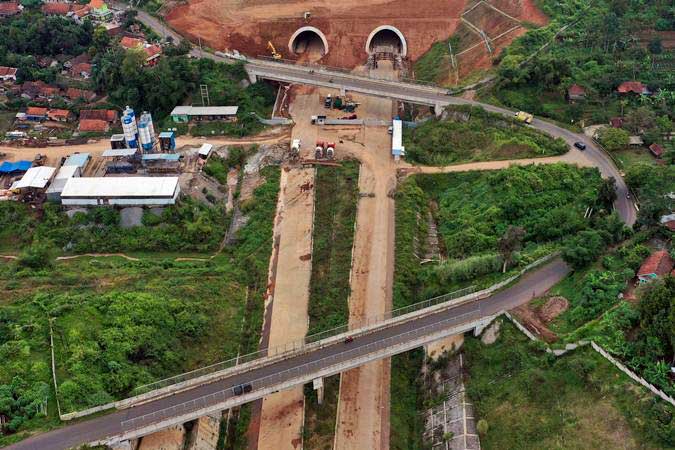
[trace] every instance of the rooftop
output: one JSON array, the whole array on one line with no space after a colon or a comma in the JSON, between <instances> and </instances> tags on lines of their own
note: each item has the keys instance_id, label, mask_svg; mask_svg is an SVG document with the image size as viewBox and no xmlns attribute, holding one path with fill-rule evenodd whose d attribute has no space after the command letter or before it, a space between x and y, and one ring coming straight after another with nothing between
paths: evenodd
<instances>
[{"instance_id":1,"label":"rooftop","mask_svg":"<svg viewBox=\"0 0 675 450\"><path fill-rule=\"evenodd\" d=\"M39 167L33 167L27 170L23 177L19 180L12 184L11 189L34 188L40 189L45 188L47 184L56 171L56 169L52 167L41 166Z\"/></svg>"},{"instance_id":2,"label":"rooftop","mask_svg":"<svg viewBox=\"0 0 675 450\"><path fill-rule=\"evenodd\" d=\"M655 274L660 276L669 273L673 266L673 262L666 250L659 250L651 254L643 263L639 269L637 275L640 276Z\"/></svg>"},{"instance_id":3,"label":"rooftop","mask_svg":"<svg viewBox=\"0 0 675 450\"><path fill-rule=\"evenodd\" d=\"M172 110L171 115L189 115L187 116L212 115L216 116L218 115L229 116L236 115L238 110L238 106L210 106L206 107L184 106L177 106Z\"/></svg>"},{"instance_id":4,"label":"rooftop","mask_svg":"<svg viewBox=\"0 0 675 450\"><path fill-rule=\"evenodd\" d=\"M126 148L124 149L112 149L106 150L102 153L102 157L119 157L130 156L134 155L137 151L137 149L131 148Z\"/></svg>"},{"instance_id":5,"label":"rooftop","mask_svg":"<svg viewBox=\"0 0 675 450\"><path fill-rule=\"evenodd\" d=\"M0 77L9 76L16 76L18 68L7 67L5 66L0 66Z\"/></svg>"},{"instance_id":6,"label":"rooftop","mask_svg":"<svg viewBox=\"0 0 675 450\"><path fill-rule=\"evenodd\" d=\"M84 167L90 159L90 153L76 153L78 154L73 154L69 156L64 163L63 166L75 166Z\"/></svg>"},{"instance_id":7,"label":"rooftop","mask_svg":"<svg viewBox=\"0 0 675 450\"><path fill-rule=\"evenodd\" d=\"M109 128L108 122L104 120L90 119L81 119L79 123L79 130L83 132L107 132Z\"/></svg>"},{"instance_id":8,"label":"rooftop","mask_svg":"<svg viewBox=\"0 0 675 450\"><path fill-rule=\"evenodd\" d=\"M178 183L178 177L92 177L88 178L70 178L63 189L62 198L103 197L121 197L128 198L133 197L137 198L148 197L172 197L176 190Z\"/></svg>"}]
</instances>

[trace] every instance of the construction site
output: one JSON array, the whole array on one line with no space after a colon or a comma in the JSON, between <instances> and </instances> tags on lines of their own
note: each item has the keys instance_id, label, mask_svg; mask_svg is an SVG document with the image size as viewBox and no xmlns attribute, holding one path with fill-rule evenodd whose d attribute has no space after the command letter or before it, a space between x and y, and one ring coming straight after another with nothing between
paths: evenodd
<instances>
[{"instance_id":1,"label":"construction site","mask_svg":"<svg viewBox=\"0 0 675 450\"><path fill-rule=\"evenodd\" d=\"M375 68L380 60L392 61L400 75L413 78L413 63L426 53L434 43L446 41L453 36L459 36L460 48L450 48L448 78L465 78L476 70L489 68L501 50L526 31L524 24L544 25L548 20L536 7L532 0L512 1L445 1L431 0L415 3L399 0L380 0L364 3L351 0L342 2L328 2L320 0L289 1L273 0L205 0L174 4L165 8L165 18L172 28L193 41L199 41L219 51L236 51L247 56L320 63L325 65L349 70L362 67Z\"/></svg>"}]
</instances>

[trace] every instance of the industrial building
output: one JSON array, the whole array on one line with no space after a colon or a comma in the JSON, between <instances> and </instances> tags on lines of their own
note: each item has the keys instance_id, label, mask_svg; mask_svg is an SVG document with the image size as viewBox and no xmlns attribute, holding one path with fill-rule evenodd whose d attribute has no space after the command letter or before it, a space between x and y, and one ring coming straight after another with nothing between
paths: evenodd
<instances>
[{"instance_id":1,"label":"industrial building","mask_svg":"<svg viewBox=\"0 0 675 450\"><path fill-rule=\"evenodd\" d=\"M19 180L13 183L10 189L13 191L18 190L44 189L49 183L55 173L56 169L52 167L38 166L40 167L33 167L27 170L23 177Z\"/></svg>"},{"instance_id":2,"label":"industrial building","mask_svg":"<svg viewBox=\"0 0 675 450\"><path fill-rule=\"evenodd\" d=\"M91 159L91 155L88 153L76 153L67 157L62 166L77 166L83 171Z\"/></svg>"},{"instance_id":3,"label":"industrial building","mask_svg":"<svg viewBox=\"0 0 675 450\"><path fill-rule=\"evenodd\" d=\"M401 157L405 155L405 148L402 143L403 139L402 135L403 123L399 118L395 118L392 123L392 155L397 162Z\"/></svg>"},{"instance_id":4,"label":"industrial building","mask_svg":"<svg viewBox=\"0 0 675 450\"><path fill-rule=\"evenodd\" d=\"M104 205L127 206L147 206L170 205L175 203L180 193L180 188L177 177L93 177L91 178L70 178L65 185L61 195L61 203L66 206L89 206Z\"/></svg>"},{"instance_id":5,"label":"industrial building","mask_svg":"<svg viewBox=\"0 0 675 450\"><path fill-rule=\"evenodd\" d=\"M213 120L236 121L238 106L209 106L205 107L185 106L177 106L172 110L171 115L173 121L177 123L187 123L193 120L201 121L204 120Z\"/></svg>"},{"instance_id":6,"label":"industrial building","mask_svg":"<svg viewBox=\"0 0 675 450\"><path fill-rule=\"evenodd\" d=\"M70 165L68 166L64 165L59 169L46 192L48 200L55 201L59 201L64 187L68 180L68 179L81 176L81 168L77 165Z\"/></svg>"}]
</instances>

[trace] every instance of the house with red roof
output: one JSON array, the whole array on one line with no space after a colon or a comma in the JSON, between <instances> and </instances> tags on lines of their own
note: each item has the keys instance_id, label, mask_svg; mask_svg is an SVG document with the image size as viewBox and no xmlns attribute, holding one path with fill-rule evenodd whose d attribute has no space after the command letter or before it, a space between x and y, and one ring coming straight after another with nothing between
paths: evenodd
<instances>
[{"instance_id":1,"label":"house with red roof","mask_svg":"<svg viewBox=\"0 0 675 450\"><path fill-rule=\"evenodd\" d=\"M642 83L638 81L627 81L622 83L618 86L616 91L620 94L627 94L632 93L640 95L651 95L651 92L647 86Z\"/></svg>"},{"instance_id":2,"label":"house with red roof","mask_svg":"<svg viewBox=\"0 0 675 450\"><path fill-rule=\"evenodd\" d=\"M92 71L92 64L83 62L72 65L70 69L70 75L75 78L80 78L87 79L91 77Z\"/></svg>"},{"instance_id":3,"label":"house with red roof","mask_svg":"<svg viewBox=\"0 0 675 450\"><path fill-rule=\"evenodd\" d=\"M649 146L649 149L652 154L655 158L660 158L663 154L663 149L659 144L653 143Z\"/></svg>"},{"instance_id":4,"label":"house with red roof","mask_svg":"<svg viewBox=\"0 0 675 450\"><path fill-rule=\"evenodd\" d=\"M79 123L79 131L84 132L105 133L109 131L109 124L106 120L88 119L81 119Z\"/></svg>"},{"instance_id":5,"label":"house with red roof","mask_svg":"<svg viewBox=\"0 0 675 450\"><path fill-rule=\"evenodd\" d=\"M31 107L33 106L27 108L26 113L26 120L37 121L43 121L47 119L48 108L40 107Z\"/></svg>"},{"instance_id":6,"label":"house with red roof","mask_svg":"<svg viewBox=\"0 0 675 450\"><path fill-rule=\"evenodd\" d=\"M639 283L646 283L668 274L673 268L673 262L667 250L659 250L654 252L644 261L637 274Z\"/></svg>"},{"instance_id":7,"label":"house with red roof","mask_svg":"<svg viewBox=\"0 0 675 450\"><path fill-rule=\"evenodd\" d=\"M62 122L68 122L74 119L74 115L71 111L63 109L50 109L47 114L48 119L53 121Z\"/></svg>"},{"instance_id":8,"label":"house with red roof","mask_svg":"<svg viewBox=\"0 0 675 450\"><path fill-rule=\"evenodd\" d=\"M0 17L8 17L13 16L18 14L22 11L24 7L17 2L13 1L7 2L0 2Z\"/></svg>"},{"instance_id":9,"label":"house with red roof","mask_svg":"<svg viewBox=\"0 0 675 450\"><path fill-rule=\"evenodd\" d=\"M80 120L102 120L112 124L116 122L118 115L116 111L107 109L97 109L93 110L80 110Z\"/></svg>"},{"instance_id":10,"label":"house with red roof","mask_svg":"<svg viewBox=\"0 0 675 450\"><path fill-rule=\"evenodd\" d=\"M577 84L573 84L573 85L569 87L567 91L567 95L568 101L572 102L577 101L582 101L586 99L586 93L585 89L581 86Z\"/></svg>"},{"instance_id":11,"label":"house with red roof","mask_svg":"<svg viewBox=\"0 0 675 450\"><path fill-rule=\"evenodd\" d=\"M11 81L15 82L18 69L16 68L8 67L4 66L0 66L0 81Z\"/></svg>"},{"instance_id":12,"label":"house with red roof","mask_svg":"<svg viewBox=\"0 0 675 450\"><path fill-rule=\"evenodd\" d=\"M68 88L64 96L72 101L75 101L79 99L82 99L88 102L90 102L94 100L96 96L96 93L90 90L81 89L75 88Z\"/></svg>"},{"instance_id":13,"label":"house with red roof","mask_svg":"<svg viewBox=\"0 0 675 450\"><path fill-rule=\"evenodd\" d=\"M670 214L661 216L660 221L661 225L667 228L671 231L675 232L675 212Z\"/></svg>"},{"instance_id":14,"label":"house with red roof","mask_svg":"<svg viewBox=\"0 0 675 450\"><path fill-rule=\"evenodd\" d=\"M137 49L141 49L145 52L146 56L145 65L154 65L157 61L161 55L162 50L161 47L155 44L150 44L140 39L128 36L124 36L120 41L120 45L127 50Z\"/></svg>"}]
</instances>

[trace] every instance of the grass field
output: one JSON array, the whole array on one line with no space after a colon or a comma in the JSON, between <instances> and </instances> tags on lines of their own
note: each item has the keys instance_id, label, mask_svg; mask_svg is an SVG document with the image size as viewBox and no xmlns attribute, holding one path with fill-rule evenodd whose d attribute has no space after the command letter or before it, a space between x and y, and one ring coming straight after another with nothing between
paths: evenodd
<instances>
[{"instance_id":1,"label":"grass field","mask_svg":"<svg viewBox=\"0 0 675 450\"><path fill-rule=\"evenodd\" d=\"M14 262L0 261L0 335L0 405L9 389L11 399L9 417L17 420L14 431L43 429L57 424L51 379L49 348L49 321L53 324L58 381L62 408L66 412L126 396L139 385L256 350L262 325L263 296L267 286L267 274L280 171L274 166L262 171L266 181L254 192L254 199L245 210L250 219L239 232L237 245L225 249L216 258L199 261L175 261L172 255L155 254L140 261L130 261L119 257L101 258L87 257L53 263L40 269L27 269ZM45 395L49 398L47 418L36 416L32 405ZM17 437L0 438L0 446Z\"/></svg>"},{"instance_id":2,"label":"grass field","mask_svg":"<svg viewBox=\"0 0 675 450\"><path fill-rule=\"evenodd\" d=\"M508 322L504 322L499 340L493 345L484 345L478 339L470 338L465 342L465 353L468 371L467 390L474 404L479 419L487 421L489 431L481 436L481 446L485 449L580 449L603 448L643 449L671 448L675 443L675 429L672 419L675 410L640 387L590 348L586 347L557 358L542 352Z\"/></svg>"}]
</instances>

